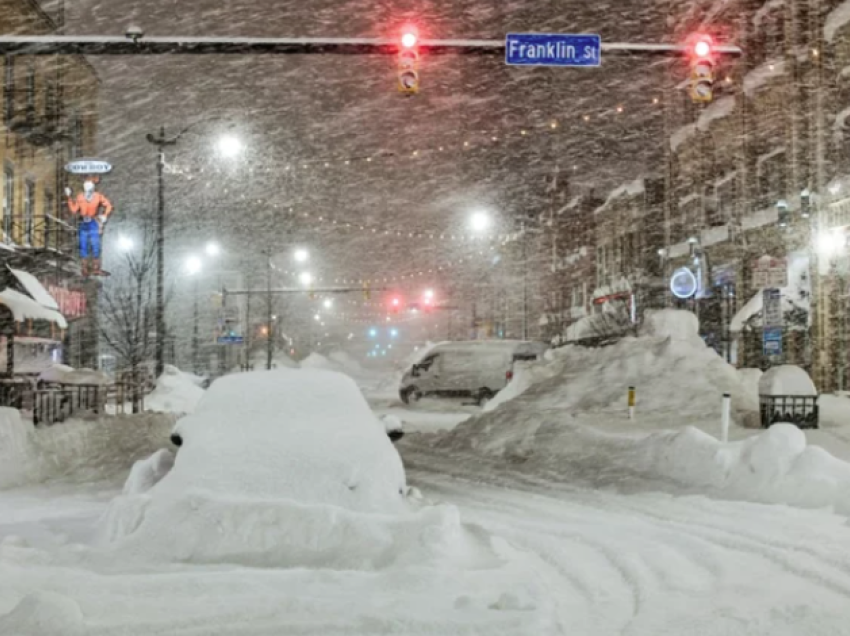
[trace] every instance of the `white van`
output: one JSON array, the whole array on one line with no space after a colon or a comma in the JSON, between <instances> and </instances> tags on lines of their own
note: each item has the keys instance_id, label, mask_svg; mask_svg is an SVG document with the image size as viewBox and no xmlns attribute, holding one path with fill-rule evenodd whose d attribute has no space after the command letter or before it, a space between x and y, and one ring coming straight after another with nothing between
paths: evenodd
<instances>
[{"instance_id":1,"label":"white van","mask_svg":"<svg viewBox=\"0 0 850 636\"><path fill-rule=\"evenodd\" d=\"M514 340L483 340L448 342L435 346L405 373L401 382L399 393L403 402L410 403L428 395L451 397L472 396L480 404L484 403L506 386L513 373L513 362L520 360L535 360L542 356L548 347L545 343Z\"/></svg>"}]
</instances>

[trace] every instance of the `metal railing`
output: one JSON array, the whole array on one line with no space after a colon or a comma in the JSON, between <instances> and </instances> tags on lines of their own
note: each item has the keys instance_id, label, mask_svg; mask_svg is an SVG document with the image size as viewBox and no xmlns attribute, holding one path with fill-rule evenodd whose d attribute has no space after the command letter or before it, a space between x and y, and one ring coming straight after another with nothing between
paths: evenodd
<instances>
[{"instance_id":1,"label":"metal railing","mask_svg":"<svg viewBox=\"0 0 850 636\"><path fill-rule=\"evenodd\" d=\"M0 381L0 406L14 408L26 413L31 413L34 426L47 425L62 422L71 417L83 414L124 414L130 412L140 412L144 410L143 400L144 390L127 383L121 383L109 385L58 385L36 386L28 379Z\"/></svg>"}]
</instances>

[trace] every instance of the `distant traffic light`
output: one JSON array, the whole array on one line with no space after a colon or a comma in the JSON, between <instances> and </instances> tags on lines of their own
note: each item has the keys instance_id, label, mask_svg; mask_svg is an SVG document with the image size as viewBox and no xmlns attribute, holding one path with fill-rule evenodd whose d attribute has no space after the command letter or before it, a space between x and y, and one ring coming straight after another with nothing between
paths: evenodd
<instances>
[{"instance_id":1,"label":"distant traffic light","mask_svg":"<svg viewBox=\"0 0 850 636\"><path fill-rule=\"evenodd\" d=\"M389 302L390 308L394 313L398 313L401 309L402 305L402 299L398 296L392 296Z\"/></svg>"},{"instance_id":2,"label":"distant traffic light","mask_svg":"<svg viewBox=\"0 0 850 636\"><path fill-rule=\"evenodd\" d=\"M423 294L423 300L422 304L426 312L433 309L434 305L434 297L435 295L433 290L427 289Z\"/></svg>"},{"instance_id":3,"label":"distant traffic light","mask_svg":"<svg viewBox=\"0 0 850 636\"><path fill-rule=\"evenodd\" d=\"M691 47L690 66L691 73L690 82L690 97L696 103L707 103L713 100L715 76L715 63L712 39L704 34L695 38Z\"/></svg>"},{"instance_id":4,"label":"distant traffic light","mask_svg":"<svg viewBox=\"0 0 850 636\"><path fill-rule=\"evenodd\" d=\"M418 34L414 28L406 28L401 37L401 45L398 56L398 91L409 96L418 93L420 84L419 70Z\"/></svg>"}]
</instances>

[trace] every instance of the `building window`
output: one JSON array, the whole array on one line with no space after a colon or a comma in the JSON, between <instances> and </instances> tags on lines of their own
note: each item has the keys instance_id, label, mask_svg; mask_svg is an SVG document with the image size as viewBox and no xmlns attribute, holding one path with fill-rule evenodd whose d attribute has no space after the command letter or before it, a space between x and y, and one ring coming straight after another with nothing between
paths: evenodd
<instances>
[{"instance_id":1,"label":"building window","mask_svg":"<svg viewBox=\"0 0 850 636\"><path fill-rule=\"evenodd\" d=\"M35 218L35 186L32 181L26 180L24 186L23 213L24 234L23 241L25 245L33 245Z\"/></svg>"},{"instance_id":2,"label":"building window","mask_svg":"<svg viewBox=\"0 0 850 636\"><path fill-rule=\"evenodd\" d=\"M55 205L55 199L51 190L45 190L44 195L44 246L48 248L54 247L58 247L57 237L53 236L59 224L54 223L53 218L56 214Z\"/></svg>"},{"instance_id":3,"label":"building window","mask_svg":"<svg viewBox=\"0 0 850 636\"><path fill-rule=\"evenodd\" d=\"M3 229L5 236L7 242L11 241L12 221L14 213L14 209L15 179L14 170L10 165L6 165L4 169L3 192Z\"/></svg>"},{"instance_id":4,"label":"building window","mask_svg":"<svg viewBox=\"0 0 850 636\"><path fill-rule=\"evenodd\" d=\"M14 56L6 56L5 60L4 79L4 121L9 122L14 118L15 102L15 92Z\"/></svg>"},{"instance_id":5,"label":"building window","mask_svg":"<svg viewBox=\"0 0 850 636\"><path fill-rule=\"evenodd\" d=\"M737 181L734 176L730 176L714 186L714 199L712 207L709 211L708 218L708 226L721 226L729 222L733 215L736 198L736 191Z\"/></svg>"},{"instance_id":6,"label":"building window","mask_svg":"<svg viewBox=\"0 0 850 636\"><path fill-rule=\"evenodd\" d=\"M26 79L26 118L28 122L32 122L35 118L36 108L36 72L34 64L28 68Z\"/></svg>"},{"instance_id":7,"label":"building window","mask_svg":"<svg viewBox=\"0 0 850 636\"><path fill-rule=\"evenodd\" d=\"M780 200L786 197L786 162L784 149L780 149L763 156L758 160L759 193L760 207L765 208L772 207Z\"/></svg>"},{"instance_id":8,"label":"building window","mask_svg":"<svg viewBox=\"0 0 850 636\"><path fill-rule=\"evenodd\" d=\"M72 118L72 139L71 154L72 158L78 158L82 155L83 127L82 120L79 114L75 113Z\"/></svg>"},{"instance_id":9,"label":"building window","mask_svg":"<svg viewBox=\"0 0 850 636\"><path fill-rule=\"evenodd\" d=\"M46 122L51 125L56 125L58 118L58 99L57 88L55 82L48 82L45 90L44 115Z\"/></svg>"}]
</instances>

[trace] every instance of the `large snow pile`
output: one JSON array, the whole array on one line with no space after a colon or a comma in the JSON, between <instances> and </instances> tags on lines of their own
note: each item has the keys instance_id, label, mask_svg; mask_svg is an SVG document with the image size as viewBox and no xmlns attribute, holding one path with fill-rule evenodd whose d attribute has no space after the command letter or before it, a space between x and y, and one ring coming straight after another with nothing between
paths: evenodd
<instances>
[{"instance_id":1,"label":"large snow pile","mask_svg":"<svg viewBox=\"0 0 850 636\"><path fill-rule=\"evenodd\" d=\"M95 420L73 420L45 428L34 428L31 423L22 420L17 410L0 407L0 489L38 482L59 477L89 481L95 481L126 473L135 460L143 458L167 442L174 418L168 415L149 414L115 417L102 417Z\"/></svg>"},{"instance_id":2,"label":"large snow pile","mask_svg":"<svg viewBox=\"0 0 850 636\"><path fill-rule=\"evenodd\" d=\"M527 388L493 410L467 421L437 439L436 444L443 452L474 453L500 457L535 473L558 474L573 482L636 487L645 482L656 488L716 493L720 496L809 506L836 505L850 513L850 466L817 447L807 446L805 434L791 425L777 425L763 433L738 442L722 443L704 431L718 431L722 393L732 393L736 420L757 410L756 375L743 382L737 372L696 336L697 320L685 312L666 310L648 318L640 338L625 338L613 346L601 348L568 347L550 352L545 363L531 367L516 376ZM626 397L628 386L637 387L637 420L627 420ZM785 379L791 372L781 367L773 375Z\"/></svg>"},{"instance_id":3,"label":"large snow pile","mask_svg":"<svg viewBox=\"0 0 850 636\"><path fill-rule=\"evenodd\" d=\"M102 538L117 549L134 551L148 558L209 563L234 562L251 565L347 568L375 568L400 560L443 554L459 559L466 537L453 508L437 507L415 512L407 504L404 469L398 454L352 380L341 374L313 369L285 370L230 375L215 381L193 414L182 419L174 429L184 439L172 470L146 494L123 496L114 501L104 521ZM151 464L139 468L139 476L155 472ZM127 491L139 492L134 484Z\"/></svg>"},{"instance_id":4,"label":"large snow pile","mask_svg":"<svg viewBox=\"0 0 850 636\"><path fill-rule=\"evenodd\" d=\"M648 316L641 338L625 337L612 346L597 348L569 346L549 351L543 362L521 371L508 386L491 415L468 421L458 432L459 436L471 427L497 425L513 426L523 421L533 421L548 412L582 414L603 422L624 419L628 386L636 386L639 418L643 421L655 421L657 426L678 426L696 421L717 421L720 415L721 397L724 392L732 392L735 411L758 410L757 397L744 391L734 368L723 360L697 336L697 319L687 311L664 310Z\"/></svg>"},{"instance_id":5,"label":"large snow pile","mask_svg":"<svg viewBox=\"0 0 850 636\"><path fill-rule=\"evenodd\" d=\"M204 394L204 390L197 385L193 375L184 373L174 366L166 365L163 373L157 380L155 389L146 397L144 404L147 411L183 414L192 413L198 402Z\"/></svg>"}]
</instances>

